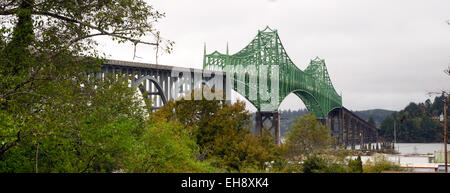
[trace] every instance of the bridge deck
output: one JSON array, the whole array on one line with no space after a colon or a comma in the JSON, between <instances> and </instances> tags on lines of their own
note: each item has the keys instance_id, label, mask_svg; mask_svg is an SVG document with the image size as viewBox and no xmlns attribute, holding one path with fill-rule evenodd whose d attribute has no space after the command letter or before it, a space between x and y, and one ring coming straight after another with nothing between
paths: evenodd
<instances>
[{"instance_id":1,"label":"bridge deck","mask_svg":"<svg viewBox=\"0 0 450 193\"><path fill-rule=\"evenodd\" d=\"M163 65L159 64L145 63L138 62L126 61L118 60L108 59L105 64L110 65L126 67L139 68L155 69L164 70L172 70L176 68L177 70L186 71L201 71L209 73L218 72L225 74L225 73L226 72L217 70L218 71L213 71L205 69L197 68L190 68L174 66Z\"/></svg>"},{"instance_id":2,"label":"bridge deck","mask_svg":"<svg viewBox=\"0 0 450 193\"><path fill-rule=\"evenodd\" d=\"M176 87L184 91L183 92L202 87L194 81L194 76L201 76L203 81L208 81L212 78L209 76L204 77L202 73L215 74L219 73L224 75L223 81L225 81L225 71L215 71L203 69L180 67L146 63L115 60L107 60L102 69L102 73L116 73L135 74L137 79L148 76L154 77L153 83L158 85L157 90L150 80L146 80L143 82L144 90L150 93L155 93L158 95L154 97L155 105L155 109L159 108L164 105L165 101L160 100L163 98L170 100L179 97ZM359 142L362 144L369 142L375 142L377 137L377 129L369 124L364 120L359 117L345 107L337 108L328 114L328 124L333 131L336 131L339 143L347 145L353 145ZM267 114L272 120L277 138L280 138L279 133L279 119L278 114L273 112L258 112L262 115ZM334 118L338 118L338 127L335 128L334 123ZM188 74L183 73L181 77L177 72L188 72ZM227 90L231 88L225 88L225 93L231 93ZM264 121L260 120L257 125L262 123ZM172 74L174 70L176 74ZM264 116L260 116L261 120ZM225 87L225 82L223 84Z\"/></svg>"}]
</instances>

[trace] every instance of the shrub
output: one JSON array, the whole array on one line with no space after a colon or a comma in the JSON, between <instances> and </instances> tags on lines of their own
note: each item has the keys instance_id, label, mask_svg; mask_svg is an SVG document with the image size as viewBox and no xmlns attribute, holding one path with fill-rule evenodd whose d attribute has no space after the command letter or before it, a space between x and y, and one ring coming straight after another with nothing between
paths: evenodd
<instances>
[{"instance_id":1,"label":"shrub","mask_svg":"<svg viewBox=\"0 0 450 193\"><path fill-rule=\"evenodd\" d=\"M358 173L362 173L363 171L363 167L361 158L358 154L358 157L354 160L350 159L348 163L349 170L351 170L348 172Z\"/></svg>"},{"instance_id":2,"label":"shrub","mask_svg":"<svg viewBox=\"0 0 450 193\"><path fill-rule=\"evenodd\" d=\"M172 122L164 122L150 121L149 125L145 131L140 141L133 145L131 152L134 152L129 156L128 156L124 164L124 172L141 173L149 173L147 172L158 173L185 172L208 172L217 170L206 162L199 162L196 158L199 148L194 139L190 136L189 131L185 129L179 124Z\"/></svg>"},{"instance_id":3,"label":"shrub","mask_svg":"<svg viewBox=\"0 0 450 193\"><path fill-rule=\"evenodd\" d=\"M326 160L318 156L314 155L311 155L313 156L309 156L306 160L305 159L302 165L302 171L305 173L321 173L323 172L328 168Z\"/></svg>"},{"instance_id":4,"label":"shrub","mask_svg":"<svg viewBox=\"0 0 450 193\"><path fill-rule=\"evenodd\" d=\"M388 160L385 155L380 154L376 154L378 155L373 156L373 161L368 160L363 166L363 171L366 173L380 173L384 171L403 171L403 170L400 166L393 162Z\"/></svg>"}]
</instances>

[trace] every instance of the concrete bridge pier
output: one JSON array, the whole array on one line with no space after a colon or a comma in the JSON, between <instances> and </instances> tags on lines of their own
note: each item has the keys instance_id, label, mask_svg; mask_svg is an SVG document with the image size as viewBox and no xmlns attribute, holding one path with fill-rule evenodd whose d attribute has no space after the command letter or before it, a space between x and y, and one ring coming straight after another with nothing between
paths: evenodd
<instances>
[{"instance_id":1,"label":"concrete bridge pier","mask_svg":"<svg viewBox=\"0 0 450 193\"><path fill-rule=\"evenodd\" d=\"M364 133L365 127L363 126L362 125L359 129L359 133L360 145L360 149L366 149L364 141Z\"/></svg>"},{"instance_id":2,"label":"concrete bridge pier","mask_svg":"<svg viewBox=\"0 0 450 193\"><path fill-rule=\"evenodd\" d=\"M343 144L346 150L349 145L349 135L350 131L349 133L350 127L350 119L345 119L348 117L344 117L344 127L341 129L343 129L345 134L344 135L344 139Z\"/></svg>"},{"instance_id":3,"label":"concrete bridge pier","mask_svg":"<svg viewBox=\"0 0 450 193\"><path fill-rule=\"evenodd\" d=\"M281 139L280 120L280 113L276 111L257 111L256 114L255 120L256 124L255 128L258 135L263 135L264 123L267 121L271 122L270 127L266 128L274 134L274 140L277 145L281 145Z\"/></svg>"},{"instance_id":4,"label":"concrete bridge pier","mask_svg":"<svg viewBox=\"0 0 450 193\"><path fill-rule=\"evenodd\" d=\"M323 125L327 125L327 119L325 118L319 117L315 119L318 121Z\"/></svg>"},{"instance_id":5,"label":"concrete bridge pier","mask_svg":"<svg viewBox=\"0 0 450 193\"><path fill-rule=\"evenodd\" d=\"M355 148L357 136L356 129L357 131L357 127L356 123L357 124L355 120L352 121L351 130L351 148L353 151L356 147Z\"/></svg>"}]
</instances>

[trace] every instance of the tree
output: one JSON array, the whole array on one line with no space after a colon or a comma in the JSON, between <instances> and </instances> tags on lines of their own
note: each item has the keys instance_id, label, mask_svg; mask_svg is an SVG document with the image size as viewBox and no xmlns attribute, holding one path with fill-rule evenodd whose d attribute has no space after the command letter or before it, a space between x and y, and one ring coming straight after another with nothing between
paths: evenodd
<instances>
[{"instance_id":1,"label":"tree","mask_svg":"<svg viewBox=\"0 0 450 193\"><path fill-rule=\"evenodd\" d=\"M196 157L199 151L199 147L193 138L189 134L189 130L184 129L183 125L173 122L157 121L151 118L146 125L147 125L139 141L131 147L129 156L125 157L123 167L123 172L142 173L151 173L196 172L212 172L217 171L217 168L212 167L206 162L200 162Z\"/></svg>"},{"instance_id":2,"label":"tree","mask_svg":"<svg viewBox=\"0 0 450 193\"><path fill-rule=\"evenodd\" d=\"M72 95L74 91L79 90L90 81L88 75L98 71L103 61L95 49L96 43L92 38L98 36L108 36L121 43L128 41L136 45L140 43L162 47L170 53L173 42L159 39L159 32L153 28L154 23L165 16L142 0L92 0L88 1L18 0L6 0L0 2L0 66L0 116L2 123L0 130L2 137L0 148L0 160L12 148L32 136L36 142L47 124L40 116L47 112L56 112L61 106L54 105L68 98L76 100L81 95ZM149 35L158 37L156 42L143 41L142 38ZM86 97L90 97L97 92L85 93Z\"/></svg>"},{"instance_id":3,"label":"tree","mask_svg":"<svg viewBox=\"0 0 450 193\"><path fill-rule=\"evenodd\" d=\"M362 173L363 171L363 166L362 162L361 157L359 154L358 157L354 160L350 159L348 163L348 166L350 170L350 172L358 173Z\"/></svg>"},{"instance_id":4,"label":"tree","mask_svg":"<svg viewBox=\"0 0 450 193\"><path fill-rule=\"evenodd\" d=\"M376 127L376 124L372 116L370 116L368 120L368 124L372 126Z\"/></svg>"},{"instance_id":5,"label":"tree","mask_svg":"<svg viewBox=\"0 0 450 193\"><path fill-rule=\"evenodd\" d=\"M79 0L69 1L33 0L5 0L0 3L0 15L7 19L16 18L18 21L14 30L14 39L20 40L17 43L30 44L33 38L35 40L45 37L45 32L52 32L54 37L66 46L75 46L80 42L96 36L110 36L121 42L130 41L135 44L139 43L153 45L158 45L162 42L149 42L139 39L142 37L151 34L156 37L159 32L154 29L154 23L166 15L158 11L144 1L140 0L97 0L83 1ZM167 41L168 45L167 49L171 49L170 44L174 42ZM57 27L59 31L52 31ZM27 35L25 36L19 36L18 34Z\"/></svg>"},{"instance_id":6,"label":"tree","mask_svg":"<svg viewBox=\"0 0 450 193\"><path fill-rule=\"evenodd\" d=\"M191 94L192 100L181 99L176 101L170 101L163 107L152 115L158 119L168 121L176 121L182 124L190 133L200 147L200 153L197 159L212 162L214 166L225 169L227 171L258 171L262 170L266 167L265 163L277 159L278 147L274 144L273 137L267 132L261 136L255 136L250 133L250 115L245 108L245 103L239 101L233 104L229 104L219 100L206 100L203 94L203 100L193 100L193 94Z\"/></svg>"},{"instance_id":7,"label":"tree","mask_svg":"<svg viewBox=\"0 0 450 193\"><path fill-rule=\"evenodd\" d=\"M425 107L426 109L430 109L432 104L432 103L430 99L427 99L425 102Z\"/></svg>"},{"instance_id":8,"label":"tree","mask_svg":"<svg viewBox=\"0 0 450 193\"><path fill-rule=\"evenodd\" d=\"M288 147L288 153L292 159L298 159L298 156L308 156L319 152L327 148L331 147L335 140L331 135L331 131L328 129L317 120L315 116L311 114L308 114L297 119L291 130L286 135L286 144Z\"/></svg>"},{"instance_id":9,"label":"tree","mask_svg":"<svg viewBox=\"0 0 450 193\"><path fill-rule=\"evenodd\" d=\"M154 23L165 16L142 0L92 0L88 1L18 0L6 0L0 2L0 95L0 162L2 171L18 172L109 172L123 168L124 157L130 156L130 148L141 140L139 136L145 132L143 110L135 96L135 90L128 88L129 77L105 77L101 79L94 78L92 74L99 71L104 60L95 49L96 43L92 38L98 36L108 36L120 43L128 41L134 44L146 44L161 47L170 53L173 42L159 39L159 32L153 28ZM155 41L143 41L146 36L155 37Z\"/></svg>"},{"instance_id":10,"label":"tree","mask_svg":"<svg viewBox=\"0 0 450 193\"><path fill-rule=\"evenodd\" d=\"M386 139L390 140L393 139L393 128L395 120L394 114L387 116L382 122L380 128L379 135Z\"/></svg>"},{"instance_id":11,"label":"tree","mask_svg":"<svg viewBox=\"0 0 450 193\"><path fill-rule=\"evenodd\" d=\"M394 162L390 161L385 155L381 154L377 154L374 156L372 156L372 160L369 159L363 166L363 171L366 173L380 173L384 171L404 171L404 169L402 168Z\"/></svg>"},{"instance_id":12,"label":"tree","mask_svg":"<svg viewBox=\"0 0 450 193\"><path fill-rule=\"evenodd\" d=\"M304 173L320 173L324 172L327 168L328 166L326 160L316 155L311 155L303 162L302 167L303 165L302 169Z\"/></svg>"},{"instance_id":13,"label":"tree","mask_svg":"<svg viewBox=\"0 0 450 193\"><path fill-rule=\"evenodd\" d=\"M396 127L397 138L399 142L421 143L432 142L441 142L441 135L442 127L437 120L432 118L440 114L442 111L442 101L438 99L441 97L435 97L433 104L429 99L424 102L426 103L418 103L420 104L411 103L404 109L398 112L394 113L387 117L381 124L379 135L384 137L385 139L392 140L394 135L393 132L394 123Z\"/></svg>"},{"instance_id":14,"label":"tree","mask_svg":"<svg viewBox=\"0 0 450 193\"><path fill-rule=\"evenodd\" d=\"M117 79L112 77L107 77L102 80L94 80L85 83L83 87L72 86L70 90L66 88L66 97L58 97L48 101L43 101L39 116L29 116L27 128L29 132L21 141L4 153L0 160L1 170L5 172L111 172L120 168L123 158L128 156L130 147L138 141L139 137L143 132L144 118L144 112L140 102L135 95L135 90L128 87L128 78Z\"/></svg>"}]
</instances>

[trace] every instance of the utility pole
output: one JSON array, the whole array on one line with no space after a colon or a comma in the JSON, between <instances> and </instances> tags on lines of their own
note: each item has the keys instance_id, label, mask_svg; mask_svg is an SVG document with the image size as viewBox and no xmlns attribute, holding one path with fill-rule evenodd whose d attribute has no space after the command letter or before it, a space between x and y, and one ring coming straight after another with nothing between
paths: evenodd
<instances>
[{"instance_id":1,"label":"utility pole","mask_svg":"<svg viewBox=\"0 0 450 193\"><path fill-rule=\"evenodd\" d=\"M396 139L397 138L396 135L396 121L394 118L394 143L392 148L395 149Z\"/></svg>"},{"instance_id":2,"label":"utility pole","mask_svg":"<svg viewBox=\"0 0 450 193\"><path fill-rule=\"evenodd\" d=\"M448 131L447 126L447 108L448 96L445 96L445 93L444 91L442 95L446 97L444 99L443 117L444 119L444 150L445 168L445 173L448 173L447 162L448 162L447 153L447 140L448 136L447 135Z\"/></svg>"}]
</instances>

